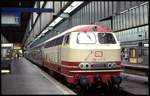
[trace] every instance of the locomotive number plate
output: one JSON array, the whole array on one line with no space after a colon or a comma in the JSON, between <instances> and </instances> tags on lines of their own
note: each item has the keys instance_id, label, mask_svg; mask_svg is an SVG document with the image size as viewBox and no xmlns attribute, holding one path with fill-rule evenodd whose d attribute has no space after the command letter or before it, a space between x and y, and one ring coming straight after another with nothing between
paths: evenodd
<instances>
[{"instance_id":1,"label":"locomotive number plate","mask_svg":"<svg viewBox=\"0 0 150 96\"><path fill-rule=\"evenodd\" d=\"M95 51L95 57L103 57L103 52L101 51Z\"/></svg>"}]
</instances>

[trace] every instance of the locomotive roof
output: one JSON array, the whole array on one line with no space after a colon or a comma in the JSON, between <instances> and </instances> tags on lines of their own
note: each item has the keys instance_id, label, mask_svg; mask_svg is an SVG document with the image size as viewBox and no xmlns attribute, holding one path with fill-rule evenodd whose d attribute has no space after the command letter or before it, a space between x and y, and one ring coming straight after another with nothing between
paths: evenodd
<instances>
[{"instance_id":1,"label":"locomotive roof","mask_svg":"<svg viewBox=\"0 0 150 96\"><path fill-rule=\"evenodd\" d=\"M75 26L61 33L60 34L50 38L50 39L47 40L41 43L34 47L33 48L37 47L50 41L54 39L62 36L68 33L73 32L112 32L112 31L109 27L102 25L77 25L79 26Z\"/></svg>"},{"instance_id":2,"label":"locomotive roof","mask_svg":"<svg viewBox=\"0 0 150 96\"><path fill-rule=\"evenodd\" d=\"M102 25L80 25L73 27L65 31L72 32L94 32L92 31L101 32L112 32L112 31L109 27ZM94 29L95 28L97 29Z\"/></svg>"}]
</instances>

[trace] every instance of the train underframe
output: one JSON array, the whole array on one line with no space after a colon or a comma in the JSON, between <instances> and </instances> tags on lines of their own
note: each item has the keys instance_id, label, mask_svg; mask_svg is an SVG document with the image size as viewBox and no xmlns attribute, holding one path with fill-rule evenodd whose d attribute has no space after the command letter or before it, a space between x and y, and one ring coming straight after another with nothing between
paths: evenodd
<instances>
[{"instance_id":1,"label":"train underframe","mask_svg":"<svg viewBox=\"0 0 150 96\"><path fill-rule=\"evenodd\" d=\"M50 70L58 74L53 76L61 75L60 78L59 78L60 80L64 80L65 79L65 81L67 83L67 85L69 85L69 86L80 86L80 89L87 89L94 86L95 87L115 88L114 87L119 87L120 83L122 82L122 77L120 76L120 71L117 71L117 69L114 69L114 70L109 70L109 73L107 69L106 72L86 72L86 71L90 71L90 70L85 70L85 72L77 72L77 73L75 71L77 71L77 69L76 70L74 70L74 68L64 68L58 65L58 64L51 64L50 63L45 65L45 67L47 67ZM74 72L69 72L74 70ZM91 71L96 71L96 70L91 70ZM83 71L82 69L81 71ZM98 69L97 71L99 71Z\"/></svg>"},{"instance_id":2,"label":"train underframe","mask_svg":"<svg viewBox=\"0 0 150 96\"><path fill-rule=\"evenodd\" d=\"M100 87L110 88L119 87L120 84L122 80L122 77L118 74L120 73L114 72L115 73L110 72L110 73L108 72L106 73L85 73L73 74L75 75L71 78L69 77L65 77L67 78L67 82L76 86L78 86L78 85L82 88L87 89L94 86L95 87L100 88L98 87L102 88Z\"/></svg>"}]
</instances>

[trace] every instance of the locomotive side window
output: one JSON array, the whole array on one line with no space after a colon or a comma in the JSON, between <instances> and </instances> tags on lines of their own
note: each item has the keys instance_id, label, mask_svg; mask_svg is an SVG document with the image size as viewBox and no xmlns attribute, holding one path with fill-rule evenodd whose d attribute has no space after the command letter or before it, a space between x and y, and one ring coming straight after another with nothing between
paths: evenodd
<instances>
[{"instance_id":1,"label":"locomotive side window","mask_svg":"<svg viewBox=\"0 0 150 96\"><path fill-rule=\"evenodd\" d=\"M98 33L98 39L101 44L115 44L116 42L114 36L110 33Z\"/></svg>"},{"instance_id":2,"label":"locomotive side window","mask_svg":"<svg viewBox=\"0 0 150 96\"><path fill-rule=\"evenodd\" d=\"M96 42L96 37L94 33L86 32L80 32L82 33L78 33L77 36L77 43L82 44L95 44Z\"/></svg>"}]
</instances>

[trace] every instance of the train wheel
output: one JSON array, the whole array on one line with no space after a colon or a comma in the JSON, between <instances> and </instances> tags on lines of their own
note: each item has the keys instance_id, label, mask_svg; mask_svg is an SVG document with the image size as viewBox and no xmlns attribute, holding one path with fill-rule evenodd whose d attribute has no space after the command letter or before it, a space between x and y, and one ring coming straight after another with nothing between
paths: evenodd
<instances>
[{"instance_id":1,"label":"train wheel","mask_svg":"<svg viewBox=\"0 0 150 96\"><path fill-rule=\"evenodd\" d=\"M85 96L87 91L87 86L85 89L85 85L83 89L83 86L79 85L76 85L75 92L80 96Z\"/></svg>"},{"instance_id":2,"label":"train wheel","mask_svg":"<svg viewBox=\"0 0 150 96\"><path fill-rule=\"evenodd\" d=\"M81 86L80 85L76 85L75 89L77 93L81 91Z\"/></svg>"},{"instance_id":3,"label":"train wheel","mask_svg":"<svg viewBox=\"0 0 150 96\"><path fill-rule=\"evenodd\" d=\"M52 76L56 75L54 73L54 71L49 70L50 75Z\"/></svg>"},{"instance_id":4,"label":"train wheel","mask_svg":"<svg viewBox=\"0 0 150 96\"><path fill-rule=\"evenodd\" d=\"M121 90L120 89L120 84L115 84L115 83L110 81L109 83L108 81L108 89L109 93L115 94L115 96L119 96Z\"/></svg>"},{"instance_id":5,"label":"train wheel","mask_svg":"<svg viewBox=\"0 0 150 96\"><path fill-rule=\"evenodd\" d=\"M68 83L65 79L65 84L70 88L74 88L73 84Z\"/></svg>"},{"instance_id":6,"label":"train wheel","mask_svg":"<svg viewBox=\"0 0 150 96\"><path fill-rule=\"evenodd\" d=\"M107 90L108 92L108 87L106 83L101 83L101 88L100 88L103 93L108 93Z\"/></svg>"},{"instance_id":7,"label":"train wheel","mask_svg":"<svg viewBox=\"0 0 150 96\"><path fill-rule=\"evenodd\" d=\"M109 91L112 92L113 92L113 91L115 87L114 83L110 81L108 81L108 86L107 86Z\"/></svg>"}]
</instances>

